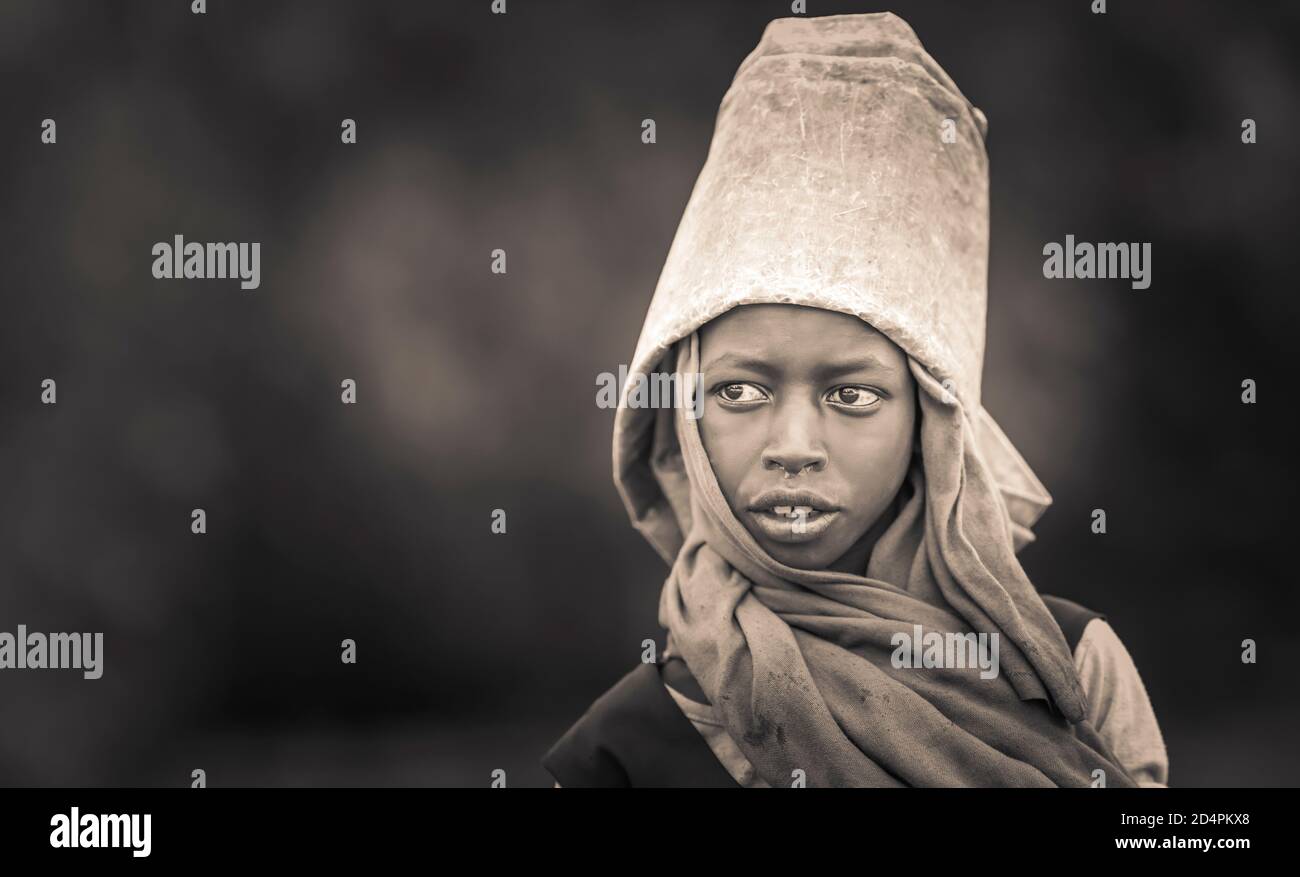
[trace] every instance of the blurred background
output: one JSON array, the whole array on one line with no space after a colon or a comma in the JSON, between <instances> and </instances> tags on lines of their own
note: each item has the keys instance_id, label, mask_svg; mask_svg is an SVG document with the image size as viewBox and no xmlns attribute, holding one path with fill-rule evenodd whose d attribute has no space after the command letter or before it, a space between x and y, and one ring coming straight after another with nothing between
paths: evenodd
<instances>
[{"instance_id":1,"label":"blurred background","mask_svg":"<svg viewBox=\"0 0 1300 877\"><path fill-rule=\"evenodd\" d=\"M0 631L104 631L104 677L91 683L73 671L0 672L0 785L177 786L202 767L210 785L486 785L503 768L511 786L551 784L538 759L583 710L639 660L643 638L663 639L655 614L665 566L629 524L610 478L611 411L595 407L596 376L629 361L659 271L708 147L717 106L739 63L788 2L509 2L507 16L489 15L489 2L209 0L207 15L191 15L188 1L5 0L0 5L0 229ZM1297 9L1202 2L1116 3L1094 16L1085 2L895 2L886 7L813 0L809 14L896 11L990 121L992 227L986 404L1056 498L1022 559L1038 587L1106 613L1142 672L1169 747L1172 785L1300 785L1297 600L1290 562L1297 471L1288 399L1295 323ZM262 288L247 293L234 281L154 281L150 247L179 233L194 241L261 241ZM1085 241L1152 241L1154 282L1043 280L1041 247L1068 234ZM58 380L58 405L39 404L42 379ZM190 534L190 509L207 510L208 534ZM357 380L358 405L340 404L342 379ZM1241 119L1258 121L1258 144L1241 144ZM493 249L508 251L508 275L489 272ZM1091 509L1107 510L1108 534L1091 534ZM1242 639L1259 642L1259 663L1241 664ZM1245 378L1259 382L1259 404L1240 404ZM357 120L358 144L340 143L342 119ZM57 146L39 142L45 117L57 120ZM341 639L357 641L357 664L339 662ZM641 143L641 119L656 119L658 143ZM507 510L507 534L490 533L494 508Z\"/></svg>"}]
</instances>

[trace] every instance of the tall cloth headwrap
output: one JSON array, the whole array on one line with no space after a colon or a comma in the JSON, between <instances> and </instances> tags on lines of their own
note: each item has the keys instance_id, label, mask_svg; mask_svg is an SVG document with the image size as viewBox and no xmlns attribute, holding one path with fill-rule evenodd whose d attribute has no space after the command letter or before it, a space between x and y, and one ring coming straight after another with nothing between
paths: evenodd
<instances>
[{"instance_id":1,"label":"tall cloth headwrap","mask_svg":"<svg viewBox=\"0 0 1300 877\"><path fill-rule=\"evenodd\" d=\"M632 520L671 567L660 601L660 621L745 755L769 784L786 786L800 769L810 785L1090 785L1103 770L1107 786L1134 785L1086 720L1084 696L1063 635L1015 556L1051 498L979 401L986 303L988 227L986 121L922 47L904 21L886 13L772 21L723 98L709 154L674 238L630 370L698 372L698 327L735 306L753 303L799 304L856 315L887 335L908 354L920 404L920 449L889 525L861 575L791 569L769 557L730 512L700 442L698 426L683 410L630 407L630 381L614 423L614 478ZM925 633L998 634L1000 673L984 680L978 668L894 668L895 632L913 636L918 623Z\"/></svg>"}]
</instances>

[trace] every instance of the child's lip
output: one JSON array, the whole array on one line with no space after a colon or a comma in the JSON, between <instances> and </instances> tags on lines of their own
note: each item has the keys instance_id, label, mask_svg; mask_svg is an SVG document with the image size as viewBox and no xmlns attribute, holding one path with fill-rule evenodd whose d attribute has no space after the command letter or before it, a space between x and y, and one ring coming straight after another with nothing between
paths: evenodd
<instances>
[{"instance_id":1,"label":"child's lip","mask_svg":"<svg viewBox=\"0 0 1300 877\"><path fill-rule=\"evenodd\" d=\"M838 516L838 511L825 511L811 510L802 515L780 514L767 510L750 510L749 514L761 532L773 541L794 544L812 541L824 534Z\"/></svg>"},{"instance_id":2,"label":"child's lip","mask_svg":"<svg viewBox=\"0 0 1300 877\"><path fill-rule=\"evenodd\" d=\"M752 500L748 507L751 512L772 512L776 507L797 508L802 507L815 512L828 513L839 511L840 507L828 498L812 490L804 489L775 488L764 491Z\"/></svg>"}]
</instances>

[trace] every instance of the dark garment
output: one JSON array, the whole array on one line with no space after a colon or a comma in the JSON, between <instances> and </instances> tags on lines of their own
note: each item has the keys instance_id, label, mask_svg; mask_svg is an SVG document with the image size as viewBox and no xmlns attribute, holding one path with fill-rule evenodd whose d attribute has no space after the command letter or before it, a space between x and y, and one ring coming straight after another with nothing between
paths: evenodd
<instances>
[{"instance_id":1,"label":"dark garment","mask_svg":"<svg viewBox=\"0 0 1300 877\"><path fill-rule=\"evenodd\" d=\"M562 787L740 787L665 688L665 681L690 698L707 703L704 695L681 659L671 659L663 664L641 664L595 701L579 720L558 740L542 759L542 765ZM1063 632L1072 655L1086 626L1092 619L1106 617L1064 598L1041 595Z\"/></svg>"}]
</instances>

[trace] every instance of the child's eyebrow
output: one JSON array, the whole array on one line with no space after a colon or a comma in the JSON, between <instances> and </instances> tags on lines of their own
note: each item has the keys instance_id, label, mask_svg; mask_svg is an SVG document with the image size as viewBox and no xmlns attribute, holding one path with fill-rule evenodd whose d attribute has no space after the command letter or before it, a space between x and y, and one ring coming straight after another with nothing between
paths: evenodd
<instances>
[{"instance_id":1,"label":"child's eyebrow","mask_svg":"<svg viewBox=\"0 0 1300 877\"><path fill-rule=\"evenodd\" d=\"M839 377L844 375L862 371L878 371L890 374L897 374L897 369L872 355L868 354L862 357L851 360L828 364L818 367L815 371L820 378L827 379Z\"/></svg>"},{"instance_id":2,"label":"child's eyebrow","mask_svg":"<svg viewBox=\"0 0 1300 877\"><path fill-rule=\"evenodd\" d=\"M704 370L722 367L730 367L753 371L770 377L776 374L776 369L767 361L757 358L742 356L726 352L705 365Z\"/></svg>"}]
</instances>

